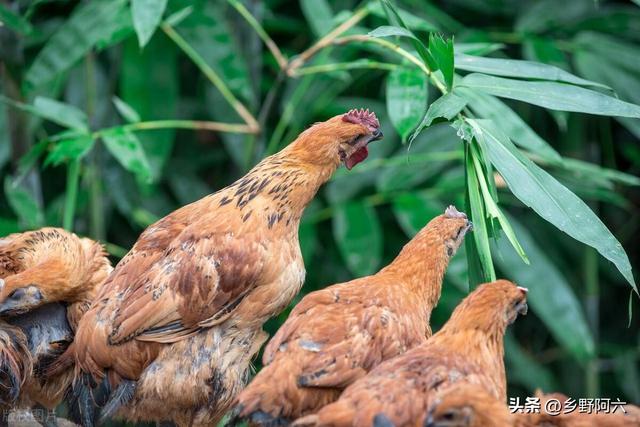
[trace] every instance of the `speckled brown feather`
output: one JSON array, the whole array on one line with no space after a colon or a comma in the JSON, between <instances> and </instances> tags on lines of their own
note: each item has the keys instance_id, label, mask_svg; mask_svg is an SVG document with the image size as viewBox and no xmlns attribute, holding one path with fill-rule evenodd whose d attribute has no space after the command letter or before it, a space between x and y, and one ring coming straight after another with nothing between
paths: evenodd
<instances>
[{"instance_id":1,"label":"speckled brown feather","mask_svg":"<svg viewBox=\"0 0 640 427\"><path fill-rule=\"evenodd\" d=\"M337 398L341 390L365 374L382 361L402 353L427 339L432 334L429 325L430 315L440 296L443 276L450 257L461 242L469 226L466 216L452 217L442 215L434 219L409 242L393 262L377 274L336 285L308 294L294 309L287 320L267 346L263 358L265 366L239 397L240 417L249 417L255 413L281 419L294 419L310 412L314 412Z\"/></svg>"},{"instance_id":2,"label":"speckled brown feather","mask_svg":"<svg viewBox=\"0 0 640 427\"><path fill-rule=\"evenodd\" d=\"M220 191L173 212L145 230L130 252L116 267L96 301L81 322L74 344L66 356L72 355L78 363L79 372L90 373L97 381L107 376L114 387L123 379L137 381L136 390L131 405L122 408L119 415L134 420L157 421L173 420L182 425L206 419L208 424L215 423L244 384L251 359L263 341L262 325L268 318L284 309L301 287L305 274L298 241L298 226L304 208L324 182L329 179L343 157L353 153L352 140L372 133L362 124L345 122L338 116L308 129L283 151L262 161L245 176ZM176 380L174 373L182 366L192 367L187 375ZM204 349L194 343L207 343Z\"/></svg>"},{"instance_id":3,"label":"speckled brown feather","mask_svg":"<svg viewBox=\"0 0 640 427\"><path fill-rule=\"evenodd\" d=\"M462 301L443 328L429 340L399 356L382 363L367 375L347 388L338 401L323 408L316 414L310 415L297 421L295 425L352 426L370 426L376 416L385 417L396 426L422 426L431 401L453 383L463 381L479 385L491 395L500 400L506 400L506 383L503 358L503 337L506 327L525 306L525 292L508 281L498 281L480 286Z\"/></svg>"}]
</instances>

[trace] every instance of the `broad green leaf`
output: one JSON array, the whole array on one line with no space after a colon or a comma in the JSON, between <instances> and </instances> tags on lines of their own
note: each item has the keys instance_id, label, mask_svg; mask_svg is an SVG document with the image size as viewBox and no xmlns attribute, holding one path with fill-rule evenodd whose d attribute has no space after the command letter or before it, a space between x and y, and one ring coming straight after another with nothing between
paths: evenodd
<instances>
[{"instance_id":1,"label":"broad green leaf","mask_svg":"<svg viewBox=\"0 0 640 427\"><path fill-rule=\"evenodd\" d=\"M379 266L382 254L382 230L374 208L360 201L355 201L335 206L333 222L333 234L341 254L351 272L358 277L369 275L375 272Z\"/></svg>"},{"instance_id":2,"label":"broad green leaf","mask_svg":"<svg viewBox=\"0 0 640 427\"><path fill-rule=\"evenodd\" d=\"M123 56L123 64L120 80L120 98L146 120L157 120L170 118L176 116L179 91L178 84L177 51L166 37L153 37L142 52L133 38L124 43ZM152 170L152 178L157 181L173 147L176 131L172 129L166 129L146 132L141 132L137 135L141 142Z\"/></svg>"},{"instance_id":3,"label":"broad green leaf","mask_svg":"<svg viewBox=\"0 0 640 427\"><path fill-rule=\"evenodd\" d=\"M474 73L463 78L459 85L473 88L495 96L518 100L549 109L603 115L640 118L640 106L622 101L600 93L580 87L561 83L541 81L525 81L515 80Z\"/></svg>"},{"instance_id":4,"label":"broad green leaf","mask_svg":"<svg viewBox=\"0 0 640 427\"><path fill-rule=\"evenodd\" d=\"M612 181L631 186L636 186L640 185L640 178L636 176L615 170L601 167L597 165L579 160L576 159L564 158L562 165L564 169L575 172L582 176L588 176L593 179L605 180L610 182Z\"/></svg>"},{"instance_id":5,"label":"broad green leaf","mask_svg":"<svg viewBox=\"0 0 640 427\"><path fill-rule=\"evenodd\" d=\"M636 73L640 72L640 62L638 59L640 56L640 46L630 43L615 37L600 33L585 31L578 34L572 41L581 48L577 51L584 50L594 53L600 58L607 58L605 65L611 68L615 68L622 67L632 72Z\"/></svg>"},{"instance_id":6,"label":"broad green leaf","mask_svg":"<svg viewBox=\"0 0 640 427\"><path fill-rule=\"evenodd\" d=\"M474 114L482 118L490 119L499 124L506 134L519 146L553 163L559 163L563 160L558 153L544 140L516 113L504 103L497 98L469 88L460 87L456 87L455 92L464 97L468 102Z\"/></svg>"},{"instance_id":7,"label":"broad green leaf","mask_svg":"<svg viewBox=\"0 0 640 427\"><path fill-rule=\"evenodd\" d=\"M387 81L387 110L390 118L394 126L404 142L410 133L419 123L427 103L428 88L424 73L420 70L416 68L399 68L388 73Z\"/></svg>"},{"instance_id":8,"label":"broad green leaf","mask_svg":"<svg viewBox=\"0 0 640 427\"><path fill-rule=\"evenodd\" d=\"M414 140L417 136L424 128L429 127L436 118L443 118L450 120L454 117L466 106L467 102L465 98L458 95L454 91L444 95L432 103L429 107L423 119L412 135L410 140Z\"/></svg>"},{"instance_id":9,"label":"broad green leaf","mask_svg":"<svg viewBox=\"0 0 640 427\"><path fill-rule=\"evenodd\" d=\"M24 79L26 86L37 87L49 82L68 69L84 56L93 46L104 47L119 40L124 36L132 31L132 24L125 0L89 2L79 4L69 18L54 34L38 54L31 66L27 71Z\"/></svg>"},{"instance_id":10,"label":"broad green leaf","mask_svg":"<svg viewBox=\"0 0 640 427\"><path fill-rule=\"evenodd\" d=\"M481 278L480 283L472 283L474 286L486 282L494 281L496 277L489 244L489 238L488 225L486 221L486 212L475 167L469 151L467 151L466 162L467 189L468 199L470 207L470 218L474 225L474 229L472 235L474 242L475 252L467 252L468 257L478 256ZM470 246L467 246L468 251Z\"/></svg>"},{"instance_id":11,"label":"broad green leaf","mask_svg":"<svg viewBox=\"0 0 640 427\"><path fill-rule=\"evenodd\" d=\"M311 29L316 37L321 37L330 32L333 26L333 12L330 6L326 0L300 0L300 6L305 17L311 28Z\"/></svg>"},{"instance_id":12,"label":"broad green leaf","mask_svg":"<svg viewBox=\"0 0 640 427\"><path fill-rule=\"evenodd\" d=\"M63 140L55 144L54 148L49 153L44 163L45 167L50 164L56 166L65 161L72 160L77 160L83 157L93 148L94 142L93 138L89 135L85 135L78 138Z\"/></svg>"},{"instance_id":13,"label":"broad green leaf","mask_svg":"<svg viewBox=\"0 0 640 427\"><path fill-rule=\"evenodd\" d=\"M429 32L434 31L439 31L440 28L433 22L423 17L418 16L405 10L399 8L395 8L399 16L407 27L412 30ZM379 1L370 1L367 5L368 10L374 15L379 17L386 18L385 10L384 10Z\"/></svg>"},{"instance_id":14,"label":"broad green leaf","mask_svg":"<svg viewBox=\"0 0 640 427\"><path fill-rule=\"evenodd\" d=\"M113 95L112 100L116 108L120 114L127 122L132 123L136 123L141 121L140 115L138 113L135 109L118 97Z\"/></svg>"},{"instance_id":15,"label":"broad green leaf","mask_svg":"<svg viewBox=\"0 0 640 427\"><path fill-rule=\"evenodd\" d=\"M102 134L102 138L107 149L118 161L124 168L137 175L143 181L147 181L151 178L152 174L148 161L140 141L134 134L120 127L107 131Z\"/></svg>"},{"instance_id":16,"label":"broad green leaf","mask_svg":"<svg viewBox=\"0 0 640 427\"><path fill-rule=\"evenodd\" d=\"M542 217L575 239L595 248L602 256L614 263L621 273L637 293L637 290L629 260L622 246L589 207L573 193L517 150L507 137L489 120L467 120L472 126L483 151L503 177L513 194Z\"/></svg>"},{"instance_id":17,"label":"broad green leaf","mask_svg":"<svg viewBox=\"0 0 640 427\"><path fill-rule=\"evenodd\" d=\"M29 35L33 30L33 28L29 22L22 17L10 10L9 7L4 4L0 4L0 26L5 25L9 28L15 31L24 35Z\"/></svg>"},{"instance_id":18,"label":"broad green leaf","mask_svg":"<svg viewBox=\"0 0 640 427\"><path fill-rule=\"evenodd\" d=\"M608 90L611 90L608 86L580 78L557 67L537 62L509 59L491 58L461 54L456 54L455 59L455 67L462 70L494 75L524 79L548 80L573 84L573 85L597 87Z\"/></svg>"},{"instance_id":19,"label":"broad green leaf","mask_svg":"<svg viewBox=\"0 0 640 427\"><path fill-rule=\"evenodd\" d=\"M454 50L453 39L445 40L442 36L431 33L429 37L429 50L438 65L438 69L442 72L446 86L450 89L453 85L454 69Z\"/></svg>"},{"instance_id":20,"label":"broad green leaf","mask_svg":"<svg viewBox=\"0 0 640 427\"><path fill-rule=\"evenodd\" d=\"M421 230L429 221L437 216L442 214L445 208L440 201L428 195L424 193L404 193L393 199L392 207L394 215L399 224L407 236L411 238Z\"/></svg>"},{"instance_id":21,"label":"broad green leaf","mask_svg":"<svg viewBox=\"0 0 640 427\"><path fill-rule=\"evenodd\" d=\"M36 97L33 108L37 111L40 116L63 126L82 131L88 131L87 117L85 113L77 108L68 104L63 103L53 99L42 97Z\"/></svg>"},{"instance_id":22,"label":"broad green leaf","mask_svg":"<svg viewBox=\"0 0 640 427\"><path fill-rule=\"evenodd\" d=\"M134 28L138 37L139 45L142 48L147 44L160 23L167 4L167 0L131 0L131 10Z\"/></svg>"},{"instance_id":23,"label":"broad green leaf","mask_svg":"<svg viewBox=\"0 0 640 427\"><path fill-rule=\"evenodd\" d=\"M500 43L486 43L478 42L476 43L454 43L454 50L456 53L460 53L469 55L482 56L502 49L506 46Z\"/></svg>"},{"instance_id":24,"label":"broad green leaf","mask_svg":"<svg viewBox=\"0 0 640 427\"><path fill-rule=\"evenodd\" d=\"M592 357L595 353L594 341L580 303L573 290L559 269L549 258L544 248L533 237L531 233L514 218L510 216L509 220L512 225L529 257L530 265L523 265L518 256L514 253L506 239L502 238L497 241L500 256L496 256L496 262L503 273L520 285L528 288L527 300L532 310L544 323L551 332L557 341L577 359L583 361Z\"/></svg>"},{"instance_id":25,"label":"broad green leaf","mask_svg":"<svg viewBox=\"0 0 640 427\"><path fill-rule=\"evenodd\" d=\"M4 182L4 192L10 207L15 213L19 219L20 224L23 228L30 229L41 227L44 223L44 215L38 203L28 191L22 187L13 185L9 176L6 176Z\"/></svg>"}]
</instances>

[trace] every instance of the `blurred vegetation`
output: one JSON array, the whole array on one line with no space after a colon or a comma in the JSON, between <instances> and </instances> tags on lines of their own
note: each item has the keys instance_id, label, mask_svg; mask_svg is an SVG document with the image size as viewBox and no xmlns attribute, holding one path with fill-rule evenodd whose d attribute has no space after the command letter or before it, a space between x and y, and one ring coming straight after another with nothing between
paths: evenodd
<instances>
[{"instance_id":1,"label":"blurred vegetation","mask_svg":"<svg viewBox=\"0 0 640 427\"><path fill-rule=\"evenodd\" d=\"M568 2L503 0L398 1L395 9L388 2L247 0L211 1L161 0L104 1L0 0L0 170L4 187L0 201L0 235L46 225L62 226L105 242L116 263L146 226L173 210L231 183L259 160L285 146L310 124L357 107L376 111L386 138L372 146L369 159L349 172L340 169L309 207L300 231L308 274L303 293L373 272L391 260L406 240L450 203L468 211L477 227L450 265L441 302L432 319L436 330L471 286L494 277L507 277L530 289L530 315L516 323L507 338L506 356L510 396L529 396L536 387L577 396L606 396L640 403L640 334L635 293L631 265L638 266L640 155L640 37L640 6L631 2L573 0ZM266 326L272 334L287 316L285 312Z\"/></svg>"}]
</instances>

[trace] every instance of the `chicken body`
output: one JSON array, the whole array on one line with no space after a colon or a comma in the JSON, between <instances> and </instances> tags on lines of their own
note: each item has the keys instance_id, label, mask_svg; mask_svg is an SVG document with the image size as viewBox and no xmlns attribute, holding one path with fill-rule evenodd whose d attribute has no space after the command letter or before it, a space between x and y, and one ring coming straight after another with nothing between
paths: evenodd
<instances>
[{"instance_id":1,"label":"chicken body","mask_svg":"<svg viewBox=\"0 0 640 427\"><path fill-rule=\"evenodd\" d=\"M566 396L559 394L544 395L538 392L536 396L540 398L541 408L540 413L511 413L505 403L475 384L459 383L449 388L437 398L431 406L424 427L636 427L640 426L640 411L636 407L628 406L626 415L620 410L613 414L597 413L581 413L577 410L567 413L552 415L545 412L545 403L550 399L557 399L561 404L568 400Z\"/></svg>"},{"instance_id":2,"label":"chicken body","mask_svg":"<svg viewBox=\"0 0 640 427\"><path fill-rule=\"evenodd\" d=\"M37 407L51 411L61 402L72 380L73 370L67 369L44 382L42 375L48 364L63 352L73 339L73 330L111 270L111 266L101 245L89 239L82 238L58 228L44 228L39 230L10 235L0 240L0 344L0 410Z\"/></svg>"},{"instance_id":3,"label":"chicken body","mask_svg":"<svg viewBox=\"0 0 640 427\"><path fill-rule=\"evenodd\" d=\"M444 214L434 219L409 242L391 264L374 275L339 284L308 294L294 309L285 323L267 346L263 361L265 366L238 398L239 415L259 424L272 424L277 420L283 423L319 409L336 399L344 388L384 360L394 357L423 342L432 334L429 325L430 315L440 296L443 276L449 260L462 242L465 234L471 226L465 215L450 206Z\"/></svg>"},{"instance_id":4,"label":"chicken body","mask_svg":"<svg viewBox=\"0 0 640 427\"><path fill-rule=\"evenodd\" d=\"M393 425L398 426L422 426L431 403L437 395L452 385L461 381L478 385L491 395L503 402L506 398L506 382L503 355L503 337L507 325L515 320L518 314L526 312L526 291L507 281L501 280L480 286L462 301L443 328L429 340L399 356L382 363L367 375L349 386L335 403L326 406L317 413L297 420L295 425L348 426Z\"/></svg>"},{"instance_id":5,"label":"chicken body","mask_svg":"<svg viewBox=\"0 0 640 427\"><path fill-rule=\"evenodd\" d=\"M261 326L267 319L283 310L299 290L304 280L305 271L298 240L298 225L304 209L322 184L328 180L341 161L349 168L367 156L367 143L380 137L379 124L371 112L353 111L310 127L295 141L279 153L263 160L244 177L216 193L175 211L146 229L130 252L118 265L89 311L82 319L73 346L67 354L74 357L82 374L74 386L83 425L91 425L95 419L93 403L105 405L100 415L103 419L115 413L132 421L172 421L180 425L215 425L245 383L250 361L266 338Z\"/></svg>"}]
</instances>

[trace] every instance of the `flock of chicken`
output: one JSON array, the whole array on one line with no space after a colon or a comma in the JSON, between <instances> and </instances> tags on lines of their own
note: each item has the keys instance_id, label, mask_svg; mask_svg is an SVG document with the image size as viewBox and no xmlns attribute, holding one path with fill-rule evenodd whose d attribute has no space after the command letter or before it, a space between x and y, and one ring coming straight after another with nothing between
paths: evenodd
<instances>
[{"instance_id":1,"label":"flock of chicken","mask_svg":"<svg viewBox=\"0 0 640 427\"><path fill-rule=\"evenodd\" d=\"M370 111L353 110L309 128L284 150L265 159L232 185L174 212L147 228L127 255L113 269L100 244L53 227L0 238L0 424L8 425L11 410L23 408L53 415L56 406L66 400L72 420L89 427L113 417L133 422L143 421L182 426L215 425L228 413L230 425L247 420L251 425L476 427L483 426L640 426L640 411L628 405L626 414L512 414L507 407L503 339L506 327L527 310L526 290L504 279L479 286L460 303L447 323L432 337L429 318L439 299L446 267L472 226L465 214L451 207L428 223L402 250L393 262L375 274L309 293L293 309L287 321L265 347L262 369L248 385L252 360L268 337L262 328L266 320L282 311L300 290L306 276L298 240L298 226L305 207L342 162L349 170L368 156L368 144L382 136L377 118ZM56 416L38 416L41 425L55 426Z\"/></svg>"}]
</instances>

